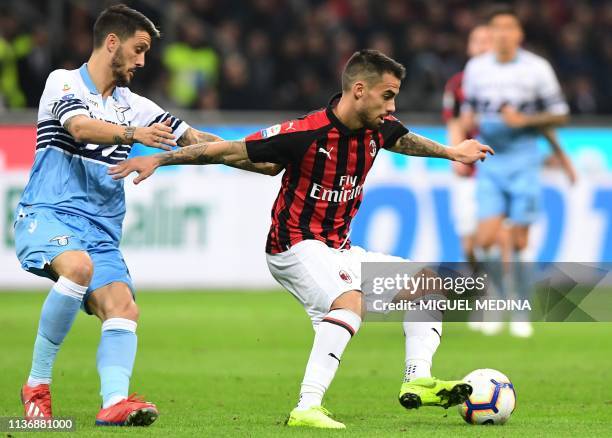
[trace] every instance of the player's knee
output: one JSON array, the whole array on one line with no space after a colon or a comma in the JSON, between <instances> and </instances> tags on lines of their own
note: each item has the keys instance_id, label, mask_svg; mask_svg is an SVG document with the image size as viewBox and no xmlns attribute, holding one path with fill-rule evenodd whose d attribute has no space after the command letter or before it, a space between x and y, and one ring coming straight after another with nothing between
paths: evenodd
<instances>
[{"instance_id":1,"label":"player's knee","mask_svg":"<svg viewBox=\"0 0 612 438\"><path fill-rule=\"evenodd\" d=\"M104 320L111 318L123 318L138 322L139 314L139 308L132 298L117 298L115 297L112 299L105 300L101 309L101 318Z\"/></svg>"},{"instance_id":2,"label":"player's knee","mask_svg":"<svg viewBox=\"0 0 612 438\"><path fill-rule=\"evenodd\" d=\"M93 263L87 254L82 255L84 256L79 257L70 264L65 266L59 274L80 285L87 286L91 281L93 275L94 269Z\"/></svg>"},{"instance_id":3,"label":"player's knee","mask_svg":"<svg viewBox=\"0 0 612 438\"><path fill-rule=\"evenodd\" d=\"M344 293L334 300L331 305L330 310L337 309L346 309L350 310L358 315L363 319L365 311L365 306L362 305L363 297L361 292L357 291L350 291Z\"/></svg>"},{"instance_id":4,"label":"player's knee","mask_svg":"<svg viewBox=\"0 0 612 438\"><path fill-rule=\"evenodd\" d=\"M118 317L120 317L134 321L138 321L139 317L139 309L137 305L133 300L130 300L125 302L120 303L117 309Z\"/></svg>"},{"instance_id":5,"label":"player's knee","mask_svg":"<svg viewBox=\"0 0 612 438\"><path fill-rule=\"evenodd\" d=\"M478 236L476 243L476 246L480 249L486 251L490 250L490 249L496 245L496 240L494 236L484 235L482 236Z\"/></svg>"},{"instance_id":6,"label":"player's knee","mask_svg":"<svg viewBox=\"0 0 612 438\"><path fill-rule=\"evenodd\" d=\"M528 242L527 238L519 237L521 238L515 238L514 242L513 243L513 247L514 251L522 251L526 249L528 244Z\"/></svg>"}]
</instances>

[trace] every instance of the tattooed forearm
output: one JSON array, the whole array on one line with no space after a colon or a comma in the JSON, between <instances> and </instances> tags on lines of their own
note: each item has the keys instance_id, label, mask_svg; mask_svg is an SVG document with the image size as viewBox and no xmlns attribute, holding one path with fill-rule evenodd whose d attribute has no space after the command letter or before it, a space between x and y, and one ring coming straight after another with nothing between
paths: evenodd
<instances>
[{"instance_id":1,"label":"tattooed forearm","mask_svg":"<svg viewBox=\"0 0 612 438\"><path fill-rule=\"evenodd\" d=\"M125 140L125 144L133 144L134 142L134 134L136 129L137 128L132 126L128 126L124 129L124 133L123 136Z\"/></svg>"},{"instance_id":2,"label":"tattooed forearm","mask_svg":"<svg viewBox=\"0 0 612 438\"><path fill-rule=\"evenodd\" d=\"M162 166L180 164L194 164L198 165L213 164L224 164L231 165L236 162L246 158L245 141L224 141L213 143L196 143L170 152L164 153L159 155L159 165Z\"/></svg>"},{"instance_id":3,"label":"tattooed forearm","mask_svg":"<svg viewBox=\"0 0 612 438\"><path fill-rule=\"evenodd\" d=\"M211 158L206 156L206 151L210 145L206 143L194 144L169 152L160 155L160 165L162 166L180 164L212 164Z\"/></svg>"},{"instance_id":4,"label":"tattooed forearm","mask_svg":"<svg viewBox=\"0 0 612 438\"><path fill-rule=\"evenodd\" d=\"M222 141L223 139L213 134L200 131L193 128L190 128L178 139L177 144L178 146L183 147L194 144L199 143L213 142Z\"/></svg>"},{"instance_id":5,"label":"tattooed forearm","mask_svg":"<svg viewBox=\"0 0 612 438\"><path fill-rule=\"evenodd\" d=\"M429 157L450 158L448 148L441 144L417 134L410 132L400 138L390 150L402 154L414 156Z\"/></svg>"}]
</instances>

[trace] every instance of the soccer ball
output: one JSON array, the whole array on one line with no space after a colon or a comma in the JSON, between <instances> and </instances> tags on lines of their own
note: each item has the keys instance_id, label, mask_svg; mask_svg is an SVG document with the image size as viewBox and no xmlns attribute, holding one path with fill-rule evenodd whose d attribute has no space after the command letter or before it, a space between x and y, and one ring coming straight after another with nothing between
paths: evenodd
<instances>
[{"instance_id":1,"label":"soccer ball","mask_svg":"<svg viewBox=\"0 0 612 438\"><path fill-rule=\"evenodd\" d=\"M473 392L467 401L458 406L459 412L466 422L473 424L504 424L510 417L515 408L516 398L514 387L506 375L496 370L490 369L478 369L465 376L463 380L472 386Z\"/></svg>"}]
</instances>

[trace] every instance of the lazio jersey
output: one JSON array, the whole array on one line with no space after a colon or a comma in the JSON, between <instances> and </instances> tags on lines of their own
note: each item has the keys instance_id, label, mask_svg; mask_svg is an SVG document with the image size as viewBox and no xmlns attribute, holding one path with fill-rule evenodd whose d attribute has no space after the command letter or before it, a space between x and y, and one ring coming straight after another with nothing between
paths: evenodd
<instances>
[{"instance_id":1,"label":"lazio jersey","mask_svg":"<svg viewBox=\"0 0 612 438\"><path fill-rule=\"evenodd\" d=\"M465 101L462 108L473 111L477 117L479 128L479 138L482 142L492 146L497 155L487 158L487 163L482 169L511 171L527 167L540 166L537 139L540 133L536 128L511 128L504 123L501 114L502 107L507 104L515 107L518 111L529 114L545 111L553 114L566 115L569 111L553 69L545 59L520 48L514 60L504 63L498 62L494 53L490 52L473 58L467 63L463 79L463 87L465 95Z\"/></svg>"},{"instance_id":2,"label":"lazio jersey","mask_svg":"<svg viewBox=\"0 0 612 438\"><path fill-rule=\"evenodd\" d=\"M108 167L125 160L130 153L131 145L112 145L86 144L77 142L63 126L68 119L76 115L81 115L124 126L146 127L170 118L174 135L178 138L188 129L188 125L163 110L153 102L123 87L116 87L112 95L104 100L94 85L85 64L77 70L55 70L48 77L39 106L35 158L28 182L16 211L29 207L50 209L74 215L83 216L104 230L118 243L121 236L121 227L125 212L125 204L123 180L114 180L107 173Z\"/></svg>"}]
</instances>

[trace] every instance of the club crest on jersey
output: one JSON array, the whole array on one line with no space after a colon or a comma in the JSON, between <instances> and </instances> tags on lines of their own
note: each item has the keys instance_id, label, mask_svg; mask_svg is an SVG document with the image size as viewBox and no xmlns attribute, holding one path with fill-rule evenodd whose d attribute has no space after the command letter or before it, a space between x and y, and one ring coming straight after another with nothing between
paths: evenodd
<instances>
[{"instance_id":1,"label":"club crest on jersey","mask_svg":"<svg viewBox=\"0 0 612 438\"><path fill-rule=\"evenodd\" d=\"M347 283L352 283L352 279L350 275L344 270L340 270L339 273L340 278Z\"/></svg>"},{"instance_id":2,"label":"club crest on jersey","mask_svg":"<svg viewBox=\"0 0 612 438\"><path fill-rule=\"evenodd\" d=\"M375 139L371 139L369 145L370 149L370 153L371 157L375 157L377 152L377 146L375 141L373 140Z\"/></svg>"},{"instance_id":3,"label":"club crest on jersey","mask_svg":"<svg viewBox=\"0 0 612 438\"><path fill-rule=\"evenodd\" d=\"M74 236L63 235L61 236L57 236L51 239L50 238L50 242L56 242L58 246L67 246L69 243L69 238Z\"/></svg>"},{"instance_id":4,"label":"club crest on jersey","mask_svg":"<svg viewBox=\"0 0 612 438\"><path fill-rule=\"evenodd\" d=\"M62 91L65 92L69 91L71 88L69 84L67 83L66 82L63 86Z\"/></svg>"},{"instance_id":5,"label":"club crest on jersey","mask_svg":"<svg viewBox=\"0 0 612 438\"><path fill-rule=\"evenodd\" d=\"M130 108L130 106L119 106L118 104L114 104L113 106L115 110L117 116L117 120L121 123L125 122L125 112L127 112Z\"/></svg>"},{"instance_id":6,"label":"club crest on jersey","mask_svg":"<svg viewBox=\"0 0 612 438\"><path fill-rule=\"evenodd\" d=\"M281 129L281 124L277 124L262 130L261 133L262 138L268 138L276 135L280 133Z\"/></svg>"}]
</instances>

